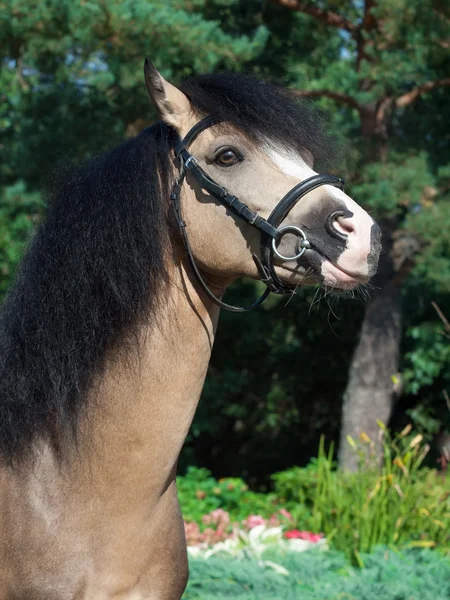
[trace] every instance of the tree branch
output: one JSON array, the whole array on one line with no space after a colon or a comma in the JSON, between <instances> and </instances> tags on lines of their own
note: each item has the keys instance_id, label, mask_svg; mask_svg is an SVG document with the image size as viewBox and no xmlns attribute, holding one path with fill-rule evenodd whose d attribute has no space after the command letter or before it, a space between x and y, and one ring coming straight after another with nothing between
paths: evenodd
<instances>
[{"instance_id":1,"label":"tree branch","mask_svg":"<svg viewBox=\"0 0 450 600\"><path fill-rule=\"evenodd\" d=\"M322 9L312 5L310 2L305 2L298 0L272 0L272 2L278 5L295 11L304 13L324 22L331 26L346 30L351 33L356 32L357 26L340 15L334 12Z\"/></svg>"},{"instance_id":2,"label":"tree branch","mask_svg":"<svg viewBox=\"0 0 450 600\"><path fill-rule=\"evenodd\" d=\"M303 97L315 98L322 97L327 97L352 107L360 111L364 108L356 99L351 96L331 90L325 89L320 90L295 90L296 94Z\"/></svg>"},{"instance_id":3,"label":"tree branch","mask_svg":"<svg viewBox=\"0 0 450 600\"><path fill-rule=\"evenodd\" d=\"M378 25L377 21L372 12L372 10L376 5L376 0L365 0L364 7L364 13L362 21L359 27L360 32L361 30L370 31L376 29Z\"/></svg>"},{"instance_id":4,"label":"tree branch","mask_svg":"<svg viewBox=\"0 0 450 600\"><path fill-rule=\"evenodd\" d=\"M379 135L385 139L388 139L388 114L392 106L392 96L385 96L378 104L376 110L376 130Z\"/></svg>"},{"instance_id":5,"label":"tree branch","mask_svg":"<svg viewBox=\"0 0 450 600\"><path fill-rule=\"evenodd\" d=\"M369 38L365 37L362 32L369 32L378 28L378 23L371 10L376 6L376 0L365 0L364 7L364 12L362 20L360 24L352 35L356 42L357 46L356 71L359 72L363 60L370 60L365 50Z\"/></svg>"},{"instance_id":6,"label":"tree branch","mask_svg":"<svg viewBox=\"0 0 450 600\"><path fill-rule=\"evenodd\" d=\"M415 102L420 95L427 92L439 87L450 86L450 78L443 78L441 79L427 82L419 86L397 98L395 102L397 108L402 108L411 104Z\"/></svg>"},{"instance_id":7,"label":"tree branch","mask_svg":"<svg viewBox=\"0 0 450 600\"><path fill-rule=\"evenodd\" d=\"M447 336L450 335L450 323L447 319L442 311L435 301L432 301L431 303L433 307L436 311L439 317L443 323Z\"/></svg>"}]
</instances>

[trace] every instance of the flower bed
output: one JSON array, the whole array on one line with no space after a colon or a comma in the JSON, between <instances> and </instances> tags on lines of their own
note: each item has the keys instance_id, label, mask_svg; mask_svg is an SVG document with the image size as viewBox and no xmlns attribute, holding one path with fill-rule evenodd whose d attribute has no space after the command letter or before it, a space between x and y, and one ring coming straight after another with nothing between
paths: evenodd
<instances>
[{"instance_id":1,"label":"flower bed","mask_svg":"<svg viewBox=\"0 0 450 600\"><path fill-rule=\"evenodd\" d=\"M185 522L185 531L188 548L188 552L191 557L202 557L206 559L216 555L223 554L237 558L250 558L257 559L260 566L269 567L282 574L288 574L287 570L278 563L262 559L262 554L269 550L275 550L279 552L302 552L313 549L328 549L324 535L292 529L293 519L291 514L283 508L268 519L264 519L261 515L251 515L246 519L240 522L231 522L229 513L221 509L217 509L202 518L205 527L203 531L197 522Z\"/></svg>"},{"instance_id":2,"label":"flower bed","mask_svg":"<svg viewBox=\"0 0 450 600\"><path fill-rule=\"evenodd\" d=\"M292 530L293 524L293 517L286 509L282 508L272 515L267 519L260 515L251 515L240 522L236 520L232 521L229 513L222 508L218 508L203 516L201 520L204 526L207 526L202 528L196 521L185 521L185 529L187 544L190 546L202 544L212 545L230 539L234 539L239 533L248 532L257 527L264 527L264 529L271 529L280 528L280 533L283 528L286 529L285 536L288 539L298 538L315 543L324 537L320 534L312 534L309 532L301 532L297 530Z\"/></svg>"},{"instance_id":3,"label":"flower bed","mask_svg":"<svg viewBox=\"0 0 450 600\"><path fill-rule=\"evenodd\" d=\"M450 546L450 479L432 469L419 468L428 450L420 435L410 435L409 427L390 440L385 430L380 428L383 439L383 462L381 467L370 460L375 444L364 434L359 442L351 441L361 458L361 469L355 473L344 473L335 469L332 447L327 452L322 440L318 457L305 468L296 467L274 475L274 491L266 494L250 491L242 479L232 478L216 481L205 469L190 468L186 477L177 479L181 507L186 522L186 533L189 545L201 545L206 548L216 544L245 537L254 526L263 525L268 528L283 527L282 539L317 542L312 536L323 535L330 546L347 554L355 564L363 565L361 554L370 552L377 545L384 544L389 546L435 548L448 553Z\"/></svg>"}]
</instances>

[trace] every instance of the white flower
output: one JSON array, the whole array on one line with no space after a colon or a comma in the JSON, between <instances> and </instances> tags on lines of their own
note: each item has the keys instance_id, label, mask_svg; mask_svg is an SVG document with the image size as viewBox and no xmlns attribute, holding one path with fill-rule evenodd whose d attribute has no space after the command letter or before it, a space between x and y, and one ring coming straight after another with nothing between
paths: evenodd
<instances>
[{"instance_id":1,"label":"white flower","mask_svg":"<svg viewBox=\"0 0 450 600\"><path fill-rule=\"evenodd\" d=\"M188 552L191 557L200 557L207 559L214 555L225 554L238 558L249 558L258 559L258 564L262 567L267 567L273 569L279 574L288 575L289 571L277 563L261 559L262 555L266 550L276 548L277 550L301 552L318 547L323 550L329 549L324 538L315 543L301 539L287 539L283 538L283 527L269 527L262 524L256 526L249 531L243 530L236 531L237 535L224 541L211 545L204 543L194 546L188 546Z\"/></svg>"}]
</instances>

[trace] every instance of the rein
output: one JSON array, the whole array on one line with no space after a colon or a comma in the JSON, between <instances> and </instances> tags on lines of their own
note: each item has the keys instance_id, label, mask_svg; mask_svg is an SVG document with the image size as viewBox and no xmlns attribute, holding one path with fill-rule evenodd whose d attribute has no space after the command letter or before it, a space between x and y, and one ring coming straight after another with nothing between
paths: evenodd
<instances>
[{"instance_id":1,"label":"rein","mask_svg":"<svg viewBox=\"0 0 450 600\"><path fill-rule=\"evenodd\" d=\"M274 254L284 261L298 259L312 246L304 231L298 227L292 225L280 226L281 223L301 198L311 191L323 185L332 185L343 190L344 180L331 175L315 175L294 186L277 204L267 220L259 215L208 176L188 149L190 145L203 131L223 120L209 115L193 126L183 139L179 138L175 145L175 159L179 161L179 172L170 195L171 204L175 217L187 254L189 262L197 281L204 292L212 302L221 308L234 312L245 312L256 308L264 302L271 292L278 294L289 294L294 292L297 287L281 280L276 273L273 261ZM221 301L209 288L199 270L190 245L185 222L182 217L180 193L187 172L191 173L202 189L207 191L232 213L245 221L261 233L260 257L253 255L261 280L266 286L266 290L254 303L247 307L237 307ZM298 236L297 253L291 257L282 256L276 247L287 232Z\"/></svg>"}]
</instances>

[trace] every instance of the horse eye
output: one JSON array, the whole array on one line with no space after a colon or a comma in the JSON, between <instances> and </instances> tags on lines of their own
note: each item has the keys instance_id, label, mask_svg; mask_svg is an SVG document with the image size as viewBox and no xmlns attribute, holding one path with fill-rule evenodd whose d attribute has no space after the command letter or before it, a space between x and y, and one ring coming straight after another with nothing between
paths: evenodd
<instances>
[{"instance_id":1,"label":"horse eye","mask_svg":"<svg viewBox=\"0 0 450 600\"><path fill-rule=\"evenodd\" d=\"M236 151L230 148L227 148L219 153L216 157L215 160L216 163L222 166L232 166L243 159Z\"/></svg>"}]
</instances>

